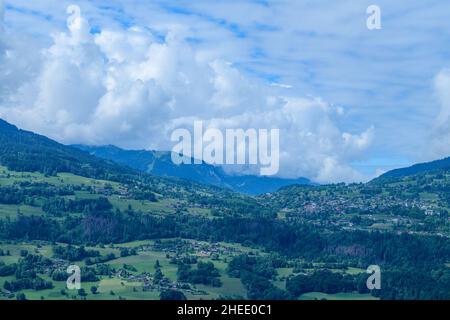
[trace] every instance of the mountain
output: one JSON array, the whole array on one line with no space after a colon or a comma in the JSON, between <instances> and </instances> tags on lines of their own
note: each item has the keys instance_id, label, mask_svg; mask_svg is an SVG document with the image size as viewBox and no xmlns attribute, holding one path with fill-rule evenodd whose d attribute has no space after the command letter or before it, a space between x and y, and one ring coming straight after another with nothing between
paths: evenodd
<instances>
[{"instance_id":1,"label":"mountain","mask_svg":"<svg viewBox=\"0 0 450 320\"><path fill-rule=\"evenodd\" d=\"M312 183L307 178L290 179L284 179L272 177L265 177L246 175L240 176L228 175L221 168L203 162L202 164L187 164L175 165L172 161L170 152L151 151L141 150L125 150L112 145L106 146L96 146L74 145L76 147L100 158L111 160L138 170L160 176L172 177L176 177L210 185L228 188L237 192L254 195L272 192L289 185L299 184L302 185Z\"/></svg>"},{"instance_id":2,"label":"mountain","mask_svg":"<svg viewBox=\"0 0 450 320\"><path fill-rule=\"evenodd\" d=\"M141 153L132 154L136 162L129 162L136 168L96 156L78 148L61 144L44 136L20 129L0 118L0 165L6 168L0 168L2 172L20 172L39 173L47 179L58 177L63 173L68 173L79 177L75 179L79 181L81 176L88 179L81 179L87 184L95 183L89 187L94 190L106 182L114 182L121 185L121 190L116 192L122 197L130 197L135 200L155 200L156 196L163 199L171 199L172 203L161 205L164 210L182 209L186 207L186 202L196 210L214 198L215 211L222 213L229 211L234 212L238 211L247 214L260 214L266 211L264 205L257 203L255 199L246 195L233 192L232 190L177 177L178 170L164 153ZM174 176L162 176L144 172L142 165L152 159L152 154L158 159L153 166L156 172L168 172ZM111 154L122 154L122 161L129 160L126 156L126 152L122 153L118 148L108 148ZM206 171L192 172L192 176L206 174ZM213 166L198 167L204 170L215 169ZM0 205L2 194L1 190L0 195Z\"/></svg>"},{"instance_id":3,"label":"mountain","mask_svg":"<svg viewBox=\"0 0 450 320\"><path fill-rule=\"evenodd\" d=\"M130 165L124 165L119 162L109 160L105 157L98 157L78 148L61 144L44 136L20 129L0 118L0 165L5 166L8 170L20 172L38 172L50 176L55 176L59 173L70 173L78 176L101 180L107 180L130 185L137 189L150 191L162 194L172 194L177 197L182 197L195 194L199 192L219 197L219 193L225 197L230 197L228 190L218 188L211 184L201 184L194 181L196 180L180 179L176 175L168 176L148 174L144 172L137 162ZM158 160L159 170L163 170L165 162ZM140 161L149 160L144 157Z\"/></svg>"},{"instance_id":4,"label":"mountain","mask_svg":"<svg viewBox=\"0 0 450 320\"><path fill-rule=\"evenodd\" d=\"M400 178L418 174L425 173L436 173L450 171L450 157L444 159L423 163L416 164L412 166L404 168L397 169L389 171L380 176L378 179L391 178Z\"/></svg>"},{"instance_id":5,"label":"mountain","mask_svg":"<svg viewBox=\"0 0 450 320\"><path fill-rule=\"evenodd\" d=\"M199 165L195 164L190 165L186 164L176 165L172 162L170 152L163 152L140 150L125 150L112 145L95 147L97 146L74 145L74 147L87 152L97 157L113 161L120 164L129 166L130 168L160 176L176 177L216 186L221 186L223 173L221 169L205 163Z\"/></svg>"},{"instance_id":6,"label":"mountain","mask_svg":"<svg viewBox=\"0 0 450 320\"><path fill-rule=\"evenodd\" d=\"M225 178L229 177L219 168L207 164L197 165L185 165L177 166L172 163L169 152L127 151L111 146L98 148L98 150L88 147L74 147L61 144L44 136L20 129L0 118L0 165L5 166L8 170L20 172L39 172L49 176L54 176L63 172L94 179L114 181L135 186L138 189L150 191L160 194L172 194L176 197L185 197L200 193L219 198L224 197L241 197L237 195L230 195L234 189L250 194L252 190L258 190L255 179L248 177L230 180L233 185L229 185ZM277 182L273 187L277 187L281 184ZM274 190L267 188L262 191ZM261 179L261 184L267 179Z\"/></svg>"},{"instance_id":7,"label":"mountain","mask_svg":"<svg viewBox=\"0 0 450 320\"><path fill-rule=\"evenodd\" d=\"M0 118L0 164L4 165L10 170L32 172L40 172L45 174L54 175L59 172L66 172L93 178L109 178L116 176L130 174L136 174L136 171L126 167L121 166L113 162L94 157L88 153L78 149L63 145L44 136L27 131L19 129Z\"/></svg>"}]
</instances>

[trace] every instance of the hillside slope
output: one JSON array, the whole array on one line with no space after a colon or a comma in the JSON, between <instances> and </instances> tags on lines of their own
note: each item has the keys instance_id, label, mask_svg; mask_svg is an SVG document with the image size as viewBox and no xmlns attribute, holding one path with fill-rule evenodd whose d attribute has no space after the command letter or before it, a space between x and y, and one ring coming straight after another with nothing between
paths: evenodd
<instances>
[{"instance_id":1,"label":"hillside slope","mask_svg":"<svg viewBox=\"0 0 450 320\"><path fill-rule=\"evenodd\" d=\"M423 163L416 164L412 166L404 168L401 168L389 171L379 177L380 178L397 178L409 176L417 174L426 173L438 173L439 171L446 172L450 171L450 157L444 159Z\"/></svg>"},{"instance_id":2,"label":"hillside slope","mask_svg":"<svg viewBox=\"0 0 450 320\"><path fill-rule=\"evenodd\" d=\"M15 171L40 172L45 174L54 175L59 172L67 172L94 178L110 178L114 176L128 174L136 174L136 171L119 165L113 162L95 157L86 152L67 146L63 145L44 136L27 131L19 129L0 118L0 163L8 168Z\"/></svg>"}]
</instances>

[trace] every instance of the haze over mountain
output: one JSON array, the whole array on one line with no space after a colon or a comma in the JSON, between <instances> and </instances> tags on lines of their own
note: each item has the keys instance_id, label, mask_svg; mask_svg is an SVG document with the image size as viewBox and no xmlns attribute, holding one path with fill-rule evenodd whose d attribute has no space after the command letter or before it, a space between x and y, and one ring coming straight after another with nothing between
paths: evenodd
<instances>
[{"instance_id":1,"label":"haze over mountain","mask_svg":"<svg viewBox=\"0 0 450 320\"><path fill-rule=\"evenodd\" d=\"M302 185L307 184L313 184L308 178L289 179L285 179L273 177L269 177L245 175L229 175L221 168L204 162L201 164L187 164L175 165L172 161L170 152L138 150L125 150L112 145L104 146L73 145L78 148L98 157L116 162L144 172L150 173L158 176L175 177L181 178L205 184L228 188L234 191L254 195L273 192L285 186L298 184Z\"/></svg>"}]
</instances>

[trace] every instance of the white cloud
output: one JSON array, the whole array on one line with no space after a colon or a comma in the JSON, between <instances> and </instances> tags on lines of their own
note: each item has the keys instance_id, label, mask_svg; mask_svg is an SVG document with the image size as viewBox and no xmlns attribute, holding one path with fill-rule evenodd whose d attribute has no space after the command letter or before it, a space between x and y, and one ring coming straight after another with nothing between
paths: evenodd
<instances>
[{"instance_id":1,"label":"white cloud","mask_svg":"<svg viewBox=\"0 0 450 320\"><path fill-rule=\"evenodd\" d=\"M436 127L444 126L450 122L450 69L444 69L436 76L435 81L435 89L439 99L440 105L440 111L436 119Z\"/></svg>"},{"instance_id":2,"label":"white cloud","mask_svg":"<svg viewBox=\"0 0 450 320\"><path fill-rule=\"evenodd\" d=\"M28 78L35 76L38 71L38 67L41 63L39 57L38 49L34 41L28 36L20 34L12 35L6 32L4 26L4 1L0 0L0 105L9 102L15 102L20 88ZM0 109L0 117L2 115Z\"/></svg>"},{"instance_id":3,"label":"white cloud","mask_svg":"<svg viewBox=\"0 0 450 320\"><path fill-rule=\"evenodd\" d=\"M20 126L49 136L64 143L114 144L131 148L171 149L170 131L180 126L191 128L194 120L199 119L219 129L232 128L279 128L281 132L281 158L280 175L286 177L308 176L320 182L362 180L362 176L348 164L355 159L361 159L373 140L374 131L371 127L358 134L343 132L337 124L336 118L346 117L342 108L336 108L319 98L308 98L280 93L283 89L245 75L231 63L190 45L185 38L190 29L170 26L164 40L156 38L152 32L143 27L134 27L124 30L106 28L98 34L91 34L89 24L76 6L67 10L70 16L67 22L68 31L54 34L52 45L42 50L42 54L29 55L24 47L17 46L4 54L1 62L2 74L2 84L7 83L13 71L17 80L13 85L1 85L0 90L0 115ZM33 73L28 73L27 67L15 65L21 56L26 57L25 61L32 61Z\"/></svg>"},{"instance_id":4,"label":"white cloud","mask_svg":"<svg viewBox=\"0 0 450 320\"><path fill-rule=\"evenodd\" d=\"M439 101L440 108L435 118L429 137L429 142L425 150L428 152L425 154L426 160L429 160L446 157L450 156L450 69L444 69L439 72L435 78L434 84L436 95Z\"/></svg>"}]
</instances>

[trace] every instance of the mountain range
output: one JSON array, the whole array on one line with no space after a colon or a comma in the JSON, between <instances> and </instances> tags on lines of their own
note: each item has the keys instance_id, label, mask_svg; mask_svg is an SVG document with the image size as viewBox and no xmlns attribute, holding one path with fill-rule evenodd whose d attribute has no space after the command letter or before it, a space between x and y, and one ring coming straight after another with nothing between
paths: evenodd
<instances>
[{"instance_id":1,"label":"mountain range","mask_svg":"<svg viewBox=\"0 0 450 320\"><path fill-rule=\"evenodd\" d=\"M283 187L291 185L308 185L313 183L306 178L290 179L285 179L273 177L256 176L248 175L229 175L220 167L202 162L202 164L185 164L175 165L172 161L170 152L140 150L125 150L112 145L100 146L72 145L75 147L88 152L92 155L105 159L148 173L158 176L169 177L176 177L193 181L204 184L230 189L237 192L254 195L274 192Z\"/></svg>"},{"instance_id":2,"label":"mountain range","mask_svg":"<svg viewBox=\"0 0 450 320\"><path fill-rule=\"evenodd\" d=\"M170 152L139 150L125 150L112 145L106 146L91 146L79 145L67 146L56 142L44 136L20 129L0 118L0 162L11 170L22 171L36 171L51 174L55 172L68 172L98 178L110 178L114 176L131 174L138 175L141 171L157 177L179 178L196 183L229 189L241 193L254 195L274 192L284 187L292 185L315 185L311 181L305 178L291 179L245 175L229 175L222 168L205 163L188 165L184 164L176 165L172 162ZM379 181L429 173L450 172L450 158L443 159L389 171L373 181Z\"/></svg>"},{"instance_id":3,"label":"mountain range","mask_svg":"<svg viewBox=\"0 0 450 320\"><path fill-rule=\"evenodd\" d=\"M307 178L291 179L251 176L237 176L227 175L221 168L204 163L197 165L176 165L172 162L170 152L125 150L112 146L93 147L80 145L68 146L56 142L44 136L20 129L0 118L0 162L12 170L23 171L36 171L48 174L53 174L59 172L68 172L96 178L110 178L115 175L148 173L154 176L175 178L179 178L197 183L219 187L242 193L256 195L275 191L282 187L295 184L311 184Z\"/></svg>"}]
</instances>

